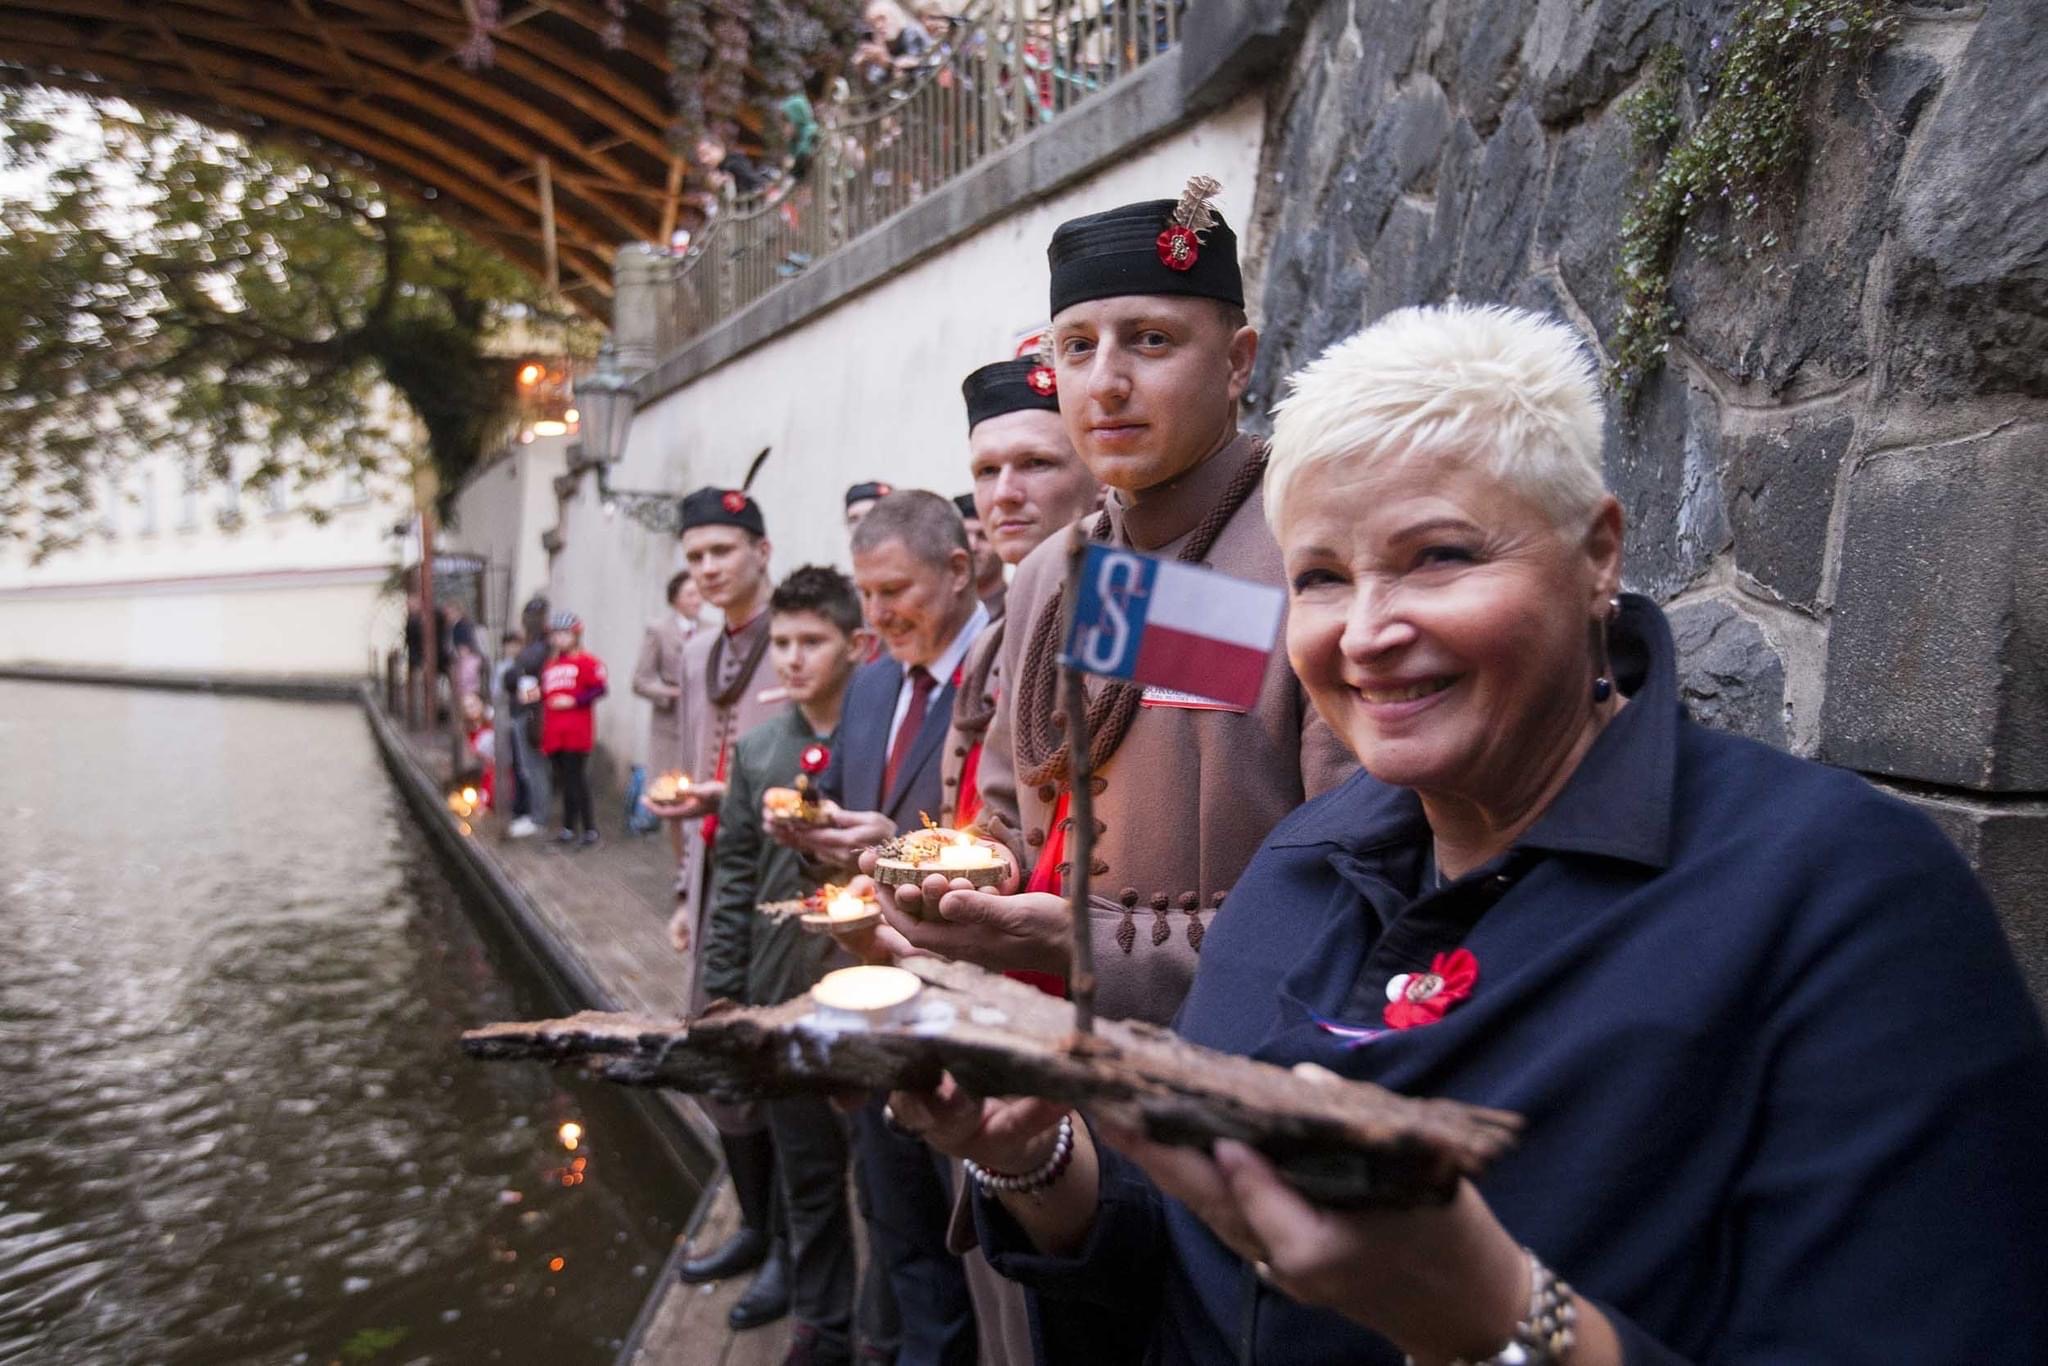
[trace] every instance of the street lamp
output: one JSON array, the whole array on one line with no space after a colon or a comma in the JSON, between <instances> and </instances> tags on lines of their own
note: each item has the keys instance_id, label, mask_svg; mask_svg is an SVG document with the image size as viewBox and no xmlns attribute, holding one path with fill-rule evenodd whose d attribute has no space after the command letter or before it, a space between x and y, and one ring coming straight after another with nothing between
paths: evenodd
<instances>
[{"instance_id":1,"label":"street lamp","mask_svg":"<svg viewBox=\"0 0 2048 1366\"><path fill-rule=\"evenodd\" d=\"M594 369L575 381L573 389L579 417L578 463L595 466L602 509L608 518L622 511L653 532L675 535L680 529L679 497L667 492L614 489L609 482L609 470L623 457L636 408L631 379L619 368L609 340L601 348Z\"/></svg>"}]
</instances>

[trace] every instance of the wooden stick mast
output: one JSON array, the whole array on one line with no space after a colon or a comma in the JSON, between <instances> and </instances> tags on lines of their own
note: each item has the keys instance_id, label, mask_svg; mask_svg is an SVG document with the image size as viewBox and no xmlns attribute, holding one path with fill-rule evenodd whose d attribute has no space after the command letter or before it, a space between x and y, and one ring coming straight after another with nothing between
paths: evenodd
<instances>
[{"instance_id":1,"label":"wooden stick mast","mask_svg":"<svg viewBox=\"0 0 2048 1366\"><path fill-rule=\"evenodd\" d=\"M1084 674L1072 665L1062 665L1065 730L1069 756L1068 769L1070 830L1068 884L1073 945L1069 988L1074 1007L1076 1033L1092 1034L1094 1023L1093 999L1096 983L1091 931L1090 894L1094 839L1092 772ZM1088 542L1085 517L1074 524L1071 533L1064 596L1064 618L1070 625L1074 621Z\"/></svg>"}]
</instances>

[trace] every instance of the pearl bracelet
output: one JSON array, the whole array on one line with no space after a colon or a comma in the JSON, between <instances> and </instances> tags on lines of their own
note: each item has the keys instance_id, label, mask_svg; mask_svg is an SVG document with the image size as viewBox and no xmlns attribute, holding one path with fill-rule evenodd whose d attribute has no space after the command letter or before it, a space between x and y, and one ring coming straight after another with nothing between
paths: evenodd
<instances>
[{"instance_id":1,"label":"pearl bracelet","mask_svg":"<svg viewBox=\"0 0 2048 1366\"><path fill-rule=\"evenodd\" d=\"M1525 1319L1517 1325L1514 1338L1496 1354L1478 1361L1456 1360L1450 1366L1552 1366L1565 1361L1576 1340L1577 1309L1570 1286L1528 1249L1523 1249L1531 1274L1530 1304Z\"/></svg>"},{"instance_id":2,"label":"pearl bracelet","mask_svg":"<svg viewBox=\"0 0 2048 1366\"><path fill-rule=\"evenodd\" d=\"M1034 1194L1051 1186L1064 1174L1072 1160L1074 1148L1072 1119L1069 1113L1060 1119L1054 1148L1050 1156L1035 1170L1020 1174L1010 1174L990 1170L971 1160L963 1160L963 1168L985 1194Z\"/></svg>"}]
</instances>

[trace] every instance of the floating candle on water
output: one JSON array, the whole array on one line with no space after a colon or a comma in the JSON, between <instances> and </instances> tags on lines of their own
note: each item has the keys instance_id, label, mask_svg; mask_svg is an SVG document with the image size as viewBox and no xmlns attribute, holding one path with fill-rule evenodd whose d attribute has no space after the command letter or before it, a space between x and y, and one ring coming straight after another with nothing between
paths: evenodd
<instances>
[{"instance_id":1,"label":"floating candle on water","mask_svg":"<svg viewBox=\"0 0 2048 1366\"><path fill-rule=\"evenodd\" d=\"M885 1020L912 1001L922 989L922 983L916 975L901 968L886 966L855 966L826 973L811 990L813 1003L823 1012L870 1021Z\"/></svg>"}]
</instances>

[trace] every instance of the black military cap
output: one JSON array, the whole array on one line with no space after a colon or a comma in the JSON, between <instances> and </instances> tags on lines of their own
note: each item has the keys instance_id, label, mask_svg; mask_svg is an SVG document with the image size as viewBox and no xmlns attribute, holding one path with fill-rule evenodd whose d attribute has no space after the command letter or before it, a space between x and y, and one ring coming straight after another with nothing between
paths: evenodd
<instances>
[{"instance_id":1,"label":"black military cap","mask_svg":"<svg viewBox=\"0 0 2048 1366\"><path fill-rule=\"evenodd\" d=\"M1047 252L1051 271L1050 309L1055 316L1072 305L1098 299L1130 295L1182 295L1213 298L1243 307L1244 295L1235 235L1209 201L1221 187L1208 177L1194 177L1179 200L1164 199L1145 201L1066 221L1055 231Z\"/></svg>"},{"instance_id":2,"label":"black military cap","mask_svg":"<svg viewBox=\"0 0 2048 1366\"><path fill-rule=\"evenodd\" d=\"M1035 409L1057 412L1059 408L1056 381L1052 369L1036 358L1029 357L986 364L971 373L962 384L969 431L988 418L1020 410Z\"/></svg>"},{"instance_id":3,"label":"black military cap","mask_svg":"<svg viewBox=\"0 0 2048 1366\"><path fill-rule=\"evenodd\" d=\"M758 536L765 536L765 522L758 504L743 491L706 486L688 495L681 501L681 530L686 531L701 526L734 526Z\"/></svg>"},{"instance_id":4,"label":"black military cap","mask_svg":"<svg viewBox=\"0 0 2048 1366\"><path fill-rule=\"evenodd\" d=\"M952 501L959 512L963 520L977 519L979 515L973 493L963 493L954 497Z\"/></svg>"},{"instance_id":5,"label":"black military cap","mask_svg":"<svg viewBox=\"0 0 2048 1366\"><path fill-rule=\"evenodd\" d=\"M848 488L845 497L845 503L848 508L859 502L877 500L888 495L894 491L890 484L880 481L867 481L854 484Z\"/></svg>"}]
</instances>

